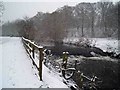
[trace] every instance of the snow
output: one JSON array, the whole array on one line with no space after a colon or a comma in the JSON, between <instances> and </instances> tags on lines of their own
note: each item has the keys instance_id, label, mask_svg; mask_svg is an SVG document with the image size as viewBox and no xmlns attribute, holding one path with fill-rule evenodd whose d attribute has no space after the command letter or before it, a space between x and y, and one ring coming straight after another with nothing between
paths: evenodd
<instances>
[{"instance_id":1,"label":"snow","mask_svg":"<svg viewBox=\"0 0 120 90\"><path fill-rule=\"evenodd\" d=\"M57 75L55 74L57 73L52 73L52 71L51 71L47 68L44 66L43 67L43 71L44 71L44 69L48 72L43 72L43 76L44 80L43 80L46 84L47 83L48 86L52 88L61 88L62 87L66 88L68 87L64 84L60 82L62 82L62 78L61 78ZM49 75L48 73L49 71ZM56 78L57 78L57 79L56 80ZM48 82L46 82L46 81L47 81Z\"/></svg>"},{"instance_id":2,"label":"snow","mask_svg":"<svg viewBox=\"0 0 120 90\"><path fill-rule=\"evenodd\" d=\"M33 58L34 61L38 68L39 68L39 53L35 53L35 58Z\"/></svg>"},{"instance_id":3,"label":"snow","mask_svg":"<svg viewBox=\"0 0 120 90\"><path fill-rule=\"evenodd\" d=\"M2 40L0 38L0 90L2 89L2 44L1 46Z\"/></svg>"},{"instance_id":4,"label":"snow","mask_svg":"<svg viewBox=\"0 0 120 90\"><path fill-rule=\"evenodd\" d=\"M70 38L66 38L62 41L65 43L74 43L79 42L79 38L75 37L68 37Z\"/></svg>"},{"instance_id":5,"label":"snow","mask_svg":"<svg viewBox=\"0 0 120 90\"><path fill-rule=\"evenodd\" d=\"M43 46L38 46L33 42L28 39L27 39L23 37L22 38L22 39L32 44L39 49L39 48L43 48Z\"/></svg>"},{"instance_id":6,"label":"snow","mask_svg":"<svg viewBox=\"0 0 120 90\"><path fill-rule=\"evenodd\" d=\"M45 66L43 64L43 81L40 81L38 76L38 72L36 68L32 65L32 62L24 48L22 42L21 43L21 38L17 37L0 37L0 46L2 46L3 46L2 48L0 47L0 51L2 50L2 54L0 52L0 56L1 54L2 56L2 79L0 81L2 80L2 88L68 88L68 86L64 84L62 80L63 80L62 77L58 77L60 76L56 74L51 71ZM0 74L1 76L1 71Z\"/></svg>"},{"instance_id":7,"label":"snow","mask_svg":"<svg viewBox=\"0 0 120 90\"><path fill-rule=\"evenodd\" d=\"M112 52L111 51L118 53L116 54L120 53L120 51L119 47L118 42L120 42L120 40L109 38L88 38L86 39L90 40L91 47L92 46L94 46L99 48L103 50L104 51ZM82 39L75 37L69 37L71 38L66 38L62 41L65 43L71 43L76 44L74 43L80 42L78 41Z\"/></svg>"},{"instance_id":8,"label":"snow","mask_svg":"<svg viewBox=\"0 0 120 90\"><path fill-rule=\"evenodd\" d=\"M118 53L120 53L120 50L118 44L119 40L108 38L94 38L91 40L93 40L92 44L96 43L95 44L95 47L97 47L103 50L104 51L113 52L111 51Z\"/></svg>"},{"instance_id":9,"label":"snow","mask_svg":"<svg viewBox=\"0 0 120 90\"><path fill-rule=\"evenodd\" d=\"M26 54L26 53L23 46L22 45L20 41L20 38L12 38L6 37L8 38L2 38L3 42L2 42L3 46L2 51L3 49L2 55L3 53L2 65L3 69L2 74L2 87L5 88L14 88L12 87L22 88L26 87L26 88L30 87L33 88L38 87L42 84L34 74L34 72L32 70L32 66L30 61L27 55ZM3 41L8 41L6 42Z\"/></svg>"},{"instance_id":10,"label":"snow","mask_svg":"<svg viewBox=\"0 0 120 90\"><path fill-rule=\"evenodd\" d=\"M62 82L65 80L63 78L58 75L60 74L55 73L52 71L50 71L43 63L43 81L40 81L39 78L37 69L32 65L32 62L29 56L25 50L21 41L21 38L17 37L0 37L0 57L3 57L1 58L0 59L0 66L3 66L1 67L0 68L0 89L3 88L68 88L68 86ZM119 53L120 51L118 48L118 40L105 38L95 38L91 39L91 38L89 39L93 41L91 45L94 45L95 43L95 46L100 48L105 51L110 51L114 50L114 51ZM78 41L78 40L79 39L75 38L70 39L72 40L66 39L66 42L71 42L73 41L74 43ZM40 57L36 54L35 53L36 59L34 60L37 60L36 63L38 63L38 60L37 59ZM108 61L110 59L106 57ZM95 56L94 59L96 59Z\"/></svg>"}]
</instances>

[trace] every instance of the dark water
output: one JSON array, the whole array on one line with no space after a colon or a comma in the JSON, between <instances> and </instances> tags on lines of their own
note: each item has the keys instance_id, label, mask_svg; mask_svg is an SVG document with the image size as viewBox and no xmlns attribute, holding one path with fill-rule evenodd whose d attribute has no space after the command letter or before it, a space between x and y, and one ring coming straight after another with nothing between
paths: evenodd
<instances>
[{"instance_id":1,"label":"dark water","mask_svg":"<svg viewBox=\"0 0 120 90\"><path fill-rule=\"evenodd\" d=\"M90 52L95 52L96 54L105 55L107 55L100 49L95 47L91 47L79 46L81 47L70 45L57 45L55 46L45 46L46 49L50 49L53 55L60 55L60 57L63 53L64 52L69 52L69 55L81 55L87 57L92 57L93 55L92 56Z\"/></svg>"},{"instance_id":2,"label":"dark water","mask_svg":"<svg viewBox=\"0 0 120 90\"><path fill-rule=\"evenodd\" d=\"M99 84L100 88L100 90L119 90L120 88L120 68L119 70L120 64L118 63L109 61L101 60L96 60L98 61L94 60L83 60L78 66L77 64L77 68L86 75L92 77L92 75L94 75L98 77L98 78L103 82ZM73 76L74 81L78 84L76 85L79 85L79 80L77 74Z\"/></svg>"},{"instance_id":3,"label":"dark water","mask_svg":"<svg viewBox=\"0 0 120 90\"><path fill-rule=\"evenodd\" d=\"M102 81L102 83L100 85L100 89L98 90L120 90L117 88L120 88L120 63L113 62L104 60L90 60L86 59L88 60L84 60L77 65L77 68L86 75L92 77L92 75L94 75L101 79ZM94 53L104 56L106 56L110 53L106 53L101 50L101 49L94 47L86 47L82 46L80 47L68 45L58 45L54 46L47 46L44 48L50 49L53 55L58 56L62 56L65 51L69 52L69 55L81 55L87 57L92 57L91 53L89 52L96 52ZM79 75L78 77L76 73L73 77L73 79L77 84L79 87L80 85Z\"/></svg>"}]
</instances>

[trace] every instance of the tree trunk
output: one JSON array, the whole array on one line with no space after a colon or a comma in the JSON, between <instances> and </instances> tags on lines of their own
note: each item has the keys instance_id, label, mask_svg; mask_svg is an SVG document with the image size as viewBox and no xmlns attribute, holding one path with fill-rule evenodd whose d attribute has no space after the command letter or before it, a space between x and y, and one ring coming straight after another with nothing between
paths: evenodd
<instances>
[{"instance_id":1,"label":"tree trunk","mask_svg":"<svg viewBox=\"0 0 120 90\"><path fill-rule=\"evenodd\" d=\"M91 22L92 24L91 24L91 37L95 37L95 32L94 32L94 14L93 14L93 16L92 16L92 22ZM94 13L94 12L93 12Z\"/></svg>"},{"instance_id":2,"label":"tree trunk","mask_svg":"<svg viewBox=\"0 0 120 90\"><path fill-rule=\"evenodd\" d=\"M82 24L81 29L82 33L82 37L84 37L84 30L83 32L84 26L84 14L83 12L82 19Z\"/></svg>"}]
</instances>

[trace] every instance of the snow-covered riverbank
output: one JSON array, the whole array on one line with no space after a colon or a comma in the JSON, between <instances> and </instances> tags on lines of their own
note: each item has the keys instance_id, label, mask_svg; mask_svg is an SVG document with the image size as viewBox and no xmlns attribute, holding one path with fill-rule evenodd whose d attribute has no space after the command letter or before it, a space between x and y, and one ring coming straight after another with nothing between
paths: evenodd
<instances>
[{"instance_id":1,"label":"snow-covered riverbank","mask_svg":"<svg viewBox=\"0 0 120 90\"><path fill-rule=\"evenodd\" d=\"M103 50L104 51L108 51L109 52L114 51L112 52L120 53L120 48L119 50L120 46L119 47L120 40L113 39L109 38L87 38L90 42L91 45L99 48ZM71 38L73 37L69 38L65 38L64 41L63 39L64 43L76 43L80 41L81 39L77 38L73 38L75 37ZM87 40L85 39L83 39L83 40Z\"/></svg>"}]
</instances>

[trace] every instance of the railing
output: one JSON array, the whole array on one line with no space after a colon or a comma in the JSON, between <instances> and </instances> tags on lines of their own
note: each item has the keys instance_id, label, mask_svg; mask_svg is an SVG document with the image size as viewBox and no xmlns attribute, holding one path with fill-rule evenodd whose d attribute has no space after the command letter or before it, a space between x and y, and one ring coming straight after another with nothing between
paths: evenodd
<instances>
[{"instance_id":1,"label":"railing","mask_svg":"<svg viewBox=\"0 0 120 90\"><path fill-rule=\"evenodd\" d=\"M22 41L27 52L32 60L33 64L34 65L35 65L39 72L39 76L41 81L42 81L42 62L44 57L43 50L44 50L42 46L37 46L39 45L34 44L34 42L29 41L31 40L26 39L23 37L22 36ZM38 52L38 56L39 54L38 60L39 60L37 64L35 58L36 52L35 54L36 49Z\"/></svg>"}]
</instances>

